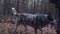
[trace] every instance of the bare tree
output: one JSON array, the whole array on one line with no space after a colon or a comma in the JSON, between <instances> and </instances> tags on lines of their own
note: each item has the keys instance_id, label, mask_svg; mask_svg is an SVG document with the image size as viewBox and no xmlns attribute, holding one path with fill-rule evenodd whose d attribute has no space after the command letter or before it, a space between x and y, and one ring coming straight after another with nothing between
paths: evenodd
<instances>
[{"instance_id":1,"label":"bare tree","mask_svg":"<svg viewBox=\"0 0 60 34\"><path fill-rule=\"evenodd\" d=\"M3 14L5 15L9 15L10 9L10 0L4 0L4 5L2 6L4 6L3 10L4 10Z\"/></svg>"}]
</instances>

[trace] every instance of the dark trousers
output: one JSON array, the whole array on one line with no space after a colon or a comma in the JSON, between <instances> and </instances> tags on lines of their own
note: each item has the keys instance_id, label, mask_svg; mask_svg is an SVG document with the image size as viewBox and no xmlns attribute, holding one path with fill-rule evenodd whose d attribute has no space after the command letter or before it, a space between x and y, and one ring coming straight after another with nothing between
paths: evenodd
<instances>
[{"instance_id":1,"label":"dark trousers","mask_svg":"<svg viewBox=\"0 0 60 34\"><path fill-rule=\"evenodd\" d=\"M57 26L57 34L60 34L60 9L58 9L58 15Z\"/></svg>"}]
</instances>

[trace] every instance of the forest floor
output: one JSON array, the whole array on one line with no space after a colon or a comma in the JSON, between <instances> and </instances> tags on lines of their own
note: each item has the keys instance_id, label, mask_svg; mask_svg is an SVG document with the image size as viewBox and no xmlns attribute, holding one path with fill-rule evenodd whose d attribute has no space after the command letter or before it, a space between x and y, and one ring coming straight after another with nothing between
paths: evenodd
<instances>
[{"instance_id":1,"label":"forest floor","mask_svg":"<svg viewBox=\"0 0 60 34\"><path fill-rule=\"evenodd\" d=\"M14 34L15 32L16 25L15 24L16 17L2 17L1 15L0 20L0 34ZM56 31L55 27L56 29L56 27L53 26L51 29L51 25L48 24L48 27L44 27L40 29L42 29L42 33L44 34L57 34ZM17 30L18 34L25 34L25 27L22 25L20 25ZM30 34L34 34L34 28L30 26L27 25L27 33ZM38 34L40 34L41 32L38 28ZM2 22L1 23L1 21L2 21Z\"/></svg>"}]
</instances>

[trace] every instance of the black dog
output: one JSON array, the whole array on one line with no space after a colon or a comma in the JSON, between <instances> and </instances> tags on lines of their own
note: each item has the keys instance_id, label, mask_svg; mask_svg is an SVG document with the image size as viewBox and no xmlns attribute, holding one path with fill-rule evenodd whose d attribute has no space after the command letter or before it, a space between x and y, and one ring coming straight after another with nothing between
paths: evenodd
<instances>
[{"instance_id":1,"label":"black dog","mask_svg":"<svg viewBox=\"0 0 60 34\"><path fill-rule=\"evenodd\" d=\"M50 23L50 21L53 21L53 19L50 13L48 14L36 14L24 13L16 13L16 12L14 8L13 7L14 10L12 11L15 11L13 14L19 18L18 20L17 18L16 26L16 30L17 28L20 24L23 24L26 28L26 24L27 25L34 27L35 31L35 34L37 34L37 30L40 26L40 31L41 29L41 28ZM42 33L41 32L41 34L42 34Z\"/></svg>"}]
</instances>

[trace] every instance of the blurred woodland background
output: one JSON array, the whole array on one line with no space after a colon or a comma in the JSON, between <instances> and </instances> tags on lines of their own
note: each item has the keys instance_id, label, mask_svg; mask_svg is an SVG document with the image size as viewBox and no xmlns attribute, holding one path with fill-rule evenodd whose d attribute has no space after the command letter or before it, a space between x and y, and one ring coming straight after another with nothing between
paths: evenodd
<instances>
[{"instance_id":1,"label":"blurred woodland background","mask_svg":"<svg viewBox=\"0 0 60 34\"><path fill-rule=\"evenodd\" d=\"M12 15L11 12L12 14L11 8L14 7L16 8L17 12L23 13L21 12L32 13L38 13L36 12L42 13L46 13L51 12L52 15L56 15L57 13L57 9L56 11L55 5L50 3L49 0L0 0L0 15Z\"/></svg>"}]
</instances>

